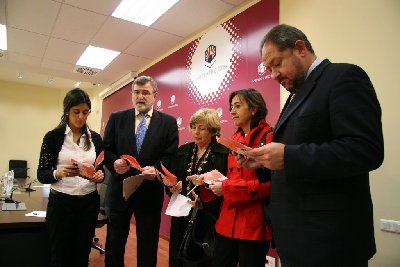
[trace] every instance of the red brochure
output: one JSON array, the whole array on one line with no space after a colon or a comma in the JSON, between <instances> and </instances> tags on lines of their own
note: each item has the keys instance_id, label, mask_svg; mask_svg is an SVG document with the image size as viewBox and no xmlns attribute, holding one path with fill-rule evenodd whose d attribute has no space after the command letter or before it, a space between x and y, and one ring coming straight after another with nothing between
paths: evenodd
<instances>
[{"instance_id":1,"label":"red brochure","mask_svg":"<svg viewBox=\"0 0 400 267\"><path fill-rule=\"evenodd\" d=\"M244 150L245 151L251 150L251 148L245 145L238 142L222 136L218 137L217 135L217 142L223 145L233 151L239 154L242 154Z\"/></svg>"},{"instance_id":2,"label":"red brochure","mask_svg":"<svg viewBox=\"0 0 400 267\"><path fill-rule=\"evenodd\" d=\"M212 171L202 174L201 173L202 180L203 178L204 183L208 184L212 184L218 181L222 181L228 179L227 177L226 177L218 171L216 170L212 170Z\"/></svg>"},{"instance_id":3,"label":"red brochure","mask_svg":"<svg viewBox=\"0 0 400 267\"><path fill-rule=\"evenodd\" d=\"M95 161L95 166L94 164L95 170L104 160L104 149L98 156Z\"/></svg>"},{"instance_id":4,"label":"red brochure","mask_svg":"<svg viewBox=\"0 0 400 267\"><path fill-rule=\"evenodd\" d=\"M133 156L129 155L121 155L120 158L126 160L129 164L132 167L140 171L142 171L142 168L138 162Z\"/></svg>"},{"instance_id":5,"label":"red brochure","mask_svg":"<svg viewBox=\"0 0 400 267\"><path fill-rule=\"evenodd\" d=\"M91 179L95 173L95 167L92 165L85 163L80 162L74 159L71 159L71 163L77 166L78 167L80 176L86 179Z\"/></svg>"},{"instance_id":6,"label":"red brochure","mask_svg":"<svg viewBox=\"0 0 400 267\"><path fill-rule=\"evenodd\" d=\"M161 163L161 167L165 175L163 175L161 174L163 184L168 187L173 186L177 183L177 177L174 175L168 170L167 170L165 166Z\"/></svg>"}]
</instances>

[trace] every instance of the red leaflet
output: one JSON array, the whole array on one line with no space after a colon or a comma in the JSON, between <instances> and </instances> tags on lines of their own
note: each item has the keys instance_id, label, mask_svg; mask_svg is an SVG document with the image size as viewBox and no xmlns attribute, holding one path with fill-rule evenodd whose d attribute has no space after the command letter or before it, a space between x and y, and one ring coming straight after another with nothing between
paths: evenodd
<instances>
[{"instance_id":1,"label":"red leaflet","mask_svg":"<svg viewBox=\"0 0 400 267\"><path fill-rule=\"evenodd\" d=\"M214 169L214 170L211 171L203 174L201 174L201 176L203 179L204 183L208 184L212 184L218 181L222 181L227 179L227 177L226 177L218 171Z\"/></svg>"},{"instance_id":2,"label":"red leaflet","mask_svg":"<svg viewBox=\"0 0 400 267\"><path fill-rule=\"evenodd\" d=\"M95 169L94 166L91 165L86 163L78 162L77 160L73 159L71 159L71 163L77 166L78 167L80 176L87 179L87 178L91 179L95 173Z\"/></svg>"},{"instance_id":3,"label":"red leaflet","mask_svg":"<svg viewBox=\"0 0 400 267\"><path fill-rule=\"evenodd\" d=\"M164 185L170 187L170 186L174 186L177 182L177 177L169 171L167 170L165 166L161 163L161 167L165 175L162 176L162 181Z\"/></svg>"},{"instance_id":4,"label":"red leaflet","mask_svg":"<svg viewBox=\"0 0 400 267\"><path fill-rule=\"evenodd\" d=\"M125 160L128 161L129 165L134 168L140 171L142 171L142 168L138 162L133 156L129 155L121 155L120 158Z\"/></svg>"},{"instance_id":5,"label":"red leaflet","mask_svg":"<svg viewBox=\"0 0 400 267\"><path fill-rule=\"evenodd\" d=\"M98 156L95 161L95 163L94 167L96 168L103 162L104 158L104 149Z\"/></svg>"},{"instance_id":6,"label":"red leaflet","mask_svg":"<svg viewBox=\"0 0 400 267\"><path fill-rule=\"evenodd\" d=\"M225 137L218 137L217 135L217 142L221 144L235 152L239 154L243 151L251 150L251 148L245 145L233 140L229 139Z\"/></svg>"}]
</instances>

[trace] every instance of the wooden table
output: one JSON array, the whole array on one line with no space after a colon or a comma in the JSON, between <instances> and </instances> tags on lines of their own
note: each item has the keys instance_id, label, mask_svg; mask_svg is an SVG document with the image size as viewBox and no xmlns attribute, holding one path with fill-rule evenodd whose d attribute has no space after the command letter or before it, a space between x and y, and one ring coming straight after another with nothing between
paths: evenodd
<instances>
[{"instance_id":1,"label":"wooden table","mask_svg":"<svg viewBox=\"0 0 400 267\"><path fill-rule=\"evenodd\" d=\"M48 235L45 222L45 218L28 217L24 214L34 211L42 211L46 210L48 200L49 188L36 188L35 190L37 191L16 193L13 194L13 199L25 203L27 210L21 211L4 211L0 210L0 262L2 267L15 267L33 266L44 267L49 266L49 246Z\"/></svg>"}]
</instances>

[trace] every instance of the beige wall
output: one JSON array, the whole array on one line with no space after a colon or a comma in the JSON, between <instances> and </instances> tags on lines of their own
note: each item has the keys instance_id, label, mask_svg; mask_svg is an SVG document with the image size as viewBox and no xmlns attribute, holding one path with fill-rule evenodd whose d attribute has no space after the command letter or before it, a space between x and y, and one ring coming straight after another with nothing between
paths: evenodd
<instances>
[{"instance_id":1,"label":"beige wall","mask_svg":"<svg viewBox=\"0 0 400 267\"><path fill-rule=\"evenodd\" d=\"M400 164L398 158L400 154L400 144L396 138L400 131L400 122L397 116L399 112L396 107L400 94L397 79L399 56L398 47L400 40L399 28L400 24L400 0L280 0L280 21L300 28L307 34L317 54L323 58L328 58L333 62L348 62L358 64L366 70L375 86L383 111L382 118L385 142L385 160L383 166L371 174L371 188L374 205L376 236L378 252L370 262L370 267L391 267L400 266L400 235L379 231L379 218L400 220ZM44 134L58 123L62 110L62 100L66 91L5 82L0 81L0 174L8 170L8 159L28 159L30 169L30 176L35 177L41 143ZM101 120L101 101L97 96L98 92L93 88L89 91L92 101L92 113L89 117L88 122L92 129L99 132ZM286 92L282 90L282 101L286 99Z\"/></svg>"},{"instance_id":2,"label":"beige wall","mask_svg":"<svg viewBox=\"0 0 400 267\"><path fill-rule=\"evenodd\" d=\"M62 112L62 102L65 95L68 90L40 87L18 83L0 81L0 175L3 175L8 169L8 163L9 159L20 159L27 160L29 169L28 174L31 178L36 178L36 174L41 145L44 134L58 125ZM92 103L92 113L89 117L88 122L91 128L97 131L100 129L101 107L101 103L100 99L92 97L98 93L90 90L87 92L91 95Z\"/></svg>"},{"instance_id":3,"label":"beige wall","mask_svg":"<svg viewBox=\"0 0 400 267\"><path fill-rule=\"evenodd\" d=\"M374 215L376 239L378 252L370 262L371 267L393 267L400 266L400 235L379 230L379 218L400 220L400 160L400 144L397 137L400 132L400 124L398 108L400 96L398 77L400 58L399 54L400 34L400 1L394 0L280 0L280 22L296 26L304 31L308 36L318 56L329 59L333 62L348 62L357 64L364 68L370 76L378 95L382 108L383 114L382 118L385 143L385 161L379 169L371 173L371 191L374 204Z\"/></svg>"}]
</instances>

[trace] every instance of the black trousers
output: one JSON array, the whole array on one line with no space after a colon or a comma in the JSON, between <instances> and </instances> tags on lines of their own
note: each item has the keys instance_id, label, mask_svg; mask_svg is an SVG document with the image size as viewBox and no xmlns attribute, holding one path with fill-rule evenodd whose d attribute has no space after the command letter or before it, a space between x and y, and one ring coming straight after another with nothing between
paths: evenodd
<instances>
[{"instance_id":1,"label":"black trousers","mask_svg":"<svg viewBox=\"0 0 400 267\"><path fill-rule=\"evenodd\" d=\"M215 257L213 258L212 267L236 267L239 262L240 267L265 267L266 257L269 247L270 241L263 241L245 240L230 238L217 234L215 248L214 253Z\"/></svg>"},{"instance_id":2,"label":"black trousers","mask_svg":"<svg viewBox=\"0 0 400 267\"><path fill-rule=\"evenodd\" d=\"M109 220L107 231L105 262L105 267L124 267L124 262L125 246L129 233L131 217L133 213L136 221L137 249L137 267L156 267L157 263L157 255L159 235L159 231L161 219L161 210L149 211L144 208L139 209L135 209L133 205L129 205L125 210L110 209Z\"/></svg>"},{"instance_id":3,"label":"black trousers","mask_svg":"<svg viewBox=\"0 0 400 267\"><path fill-rule=\"evenodd\" d=\"M60 193L55 194L51 192L49 196L46 217L46 223L48 228L50 241L50 252L51 262L50 266L55 267L87 267L93 238L95 231L95 227L99 210L99 194L95 191L83 197L78 197Z\"/></svg>"}]
</instances>

